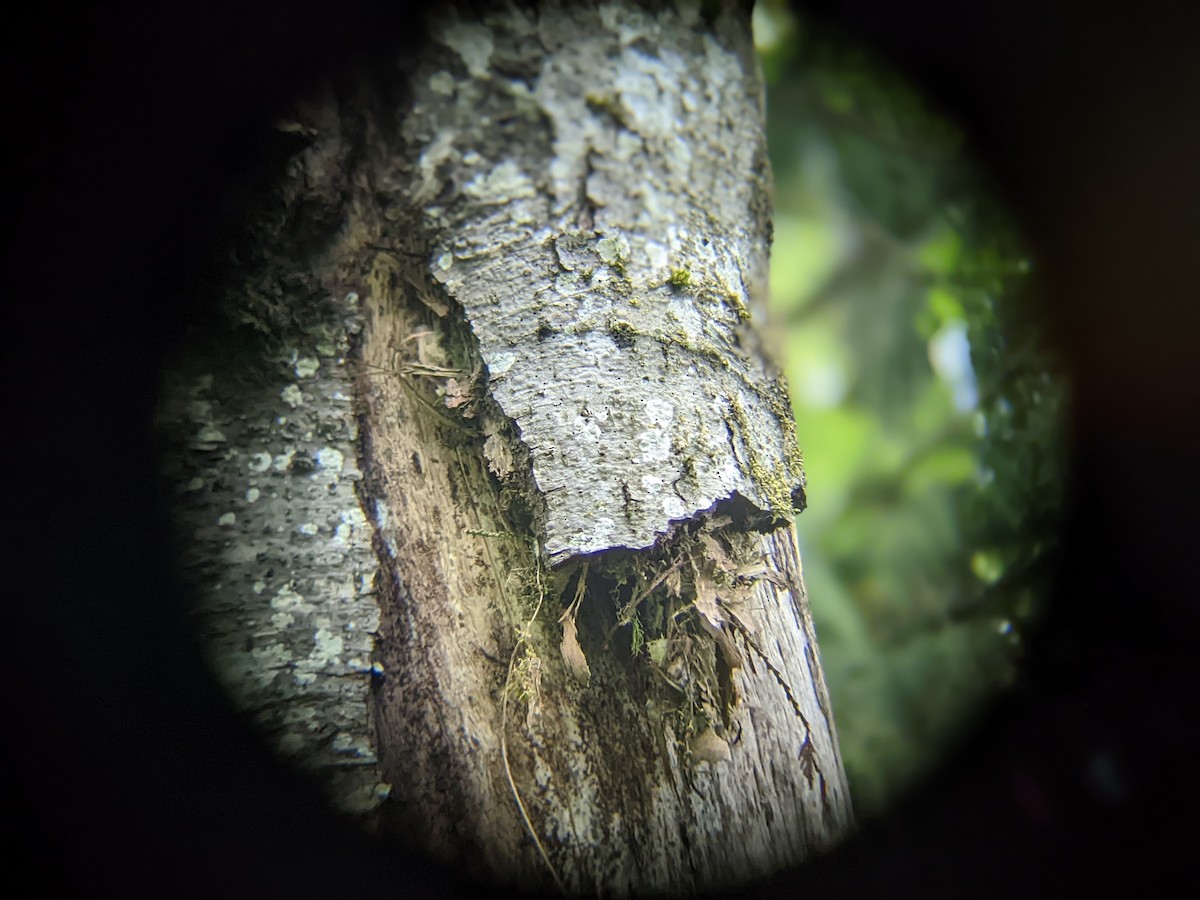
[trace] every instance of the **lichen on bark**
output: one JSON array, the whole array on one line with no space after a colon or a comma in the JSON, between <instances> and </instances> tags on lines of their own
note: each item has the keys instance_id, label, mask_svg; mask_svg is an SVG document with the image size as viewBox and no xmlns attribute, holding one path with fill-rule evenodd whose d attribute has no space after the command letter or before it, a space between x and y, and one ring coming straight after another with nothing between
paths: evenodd
<instances>
[{"instance_id":1,"label":"lichen on bark","mask_svg":"<svg viewBox=\"0 0 1200 900\"><path fill-rule=\"evenodd\" d=\"M195 602L190 612L215 675L280 756L316 773L336 809L360 815L375 810L390 790L378 767L369 697L379 610L373 591L377 561L372 549L372 530L358 503L358 434L349 361L351 330L361 325L352 305L291 334L289 343L250 357L197 346L166 374L158 424L164 459L163 475L173 499L180 570Z\"/></svg>"},{"instance_id":2,"label":"lichen on bark","mask_svg":"<svg viewBox=\"0 0 1200 900\"><path fill-rule=\"evenodd\" d=\"M760 91L746 36L733 27L710 32L695 5L647 12L632 5L604 4L597 7L547 8L537 20L513 7L465 24L434 26L438 42L412 75L413 101L402 129L417 167L408 201L426 205L423 227L431 236L431 275L465 311L488 369L490 392L529 446L535 482L546 503L545 546L553 562L615 548L646 549L678 522L737 494L756 506L764 518L787 518L803 500L803 470L788 445L793 429L785 388L747 320L765 291L769 205ZM694 447L687 468L671 449L681 438ZM526 42L536 37L544 52L531 57Z\"/></svg>"}]
</instances>

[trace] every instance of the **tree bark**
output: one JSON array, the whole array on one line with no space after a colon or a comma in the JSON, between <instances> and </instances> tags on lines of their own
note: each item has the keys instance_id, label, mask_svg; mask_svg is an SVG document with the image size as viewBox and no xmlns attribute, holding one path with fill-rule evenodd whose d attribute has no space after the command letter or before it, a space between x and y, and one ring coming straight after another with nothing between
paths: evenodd
<instances>
[{"instance_id":1,"label":"tree bark","mask_svg":"<svg viewBox=\"0 0 1200 900\"><path fill-rule=\"evenodd\" d=\"M427 48L401 67L360 72L355 87L310 98L280 128L307 140L253 223L233 297L244 319L283 339L266 359L216 361L201 352L169 379L162 412L191 569L203 589L198 621L216 671L282 750L323 772L337 806L373 815L434 855L487 877L589 892L687 891L739 882L793 865L845 835L850 808L791 521L804 502L803 471L785 384L760 345L770 224L762 96L749 31L749 10L733 4L567 7L547 2L535 11L500 6L475 18L448 8L431 20Z\"/></svg>"}]
</instances>

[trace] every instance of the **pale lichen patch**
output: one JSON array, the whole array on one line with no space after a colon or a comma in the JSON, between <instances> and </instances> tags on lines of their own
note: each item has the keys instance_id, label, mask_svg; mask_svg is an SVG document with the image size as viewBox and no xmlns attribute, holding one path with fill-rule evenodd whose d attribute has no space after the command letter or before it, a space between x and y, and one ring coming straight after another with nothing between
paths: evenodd
<instances>
[{"instance_id":1,"label":"pale lichen patch","mask_svg":"<svg viewBox=\"0 0 1200 900\"><path fill-rule=\"evenodd\" d=\"M280 397L290 408L295 409L303 403L303 395L299 386L293 383L286 386L280 393Z\"/></svg>"},{"instance_id":2,"label":"pale lichen patch","mask_svg":"<svg viewBox=\"0 0 1200 900\"><path fill-rule=\"evenodd\" d=\"M599 239L596 244L596 252L602 261L611 266L618 266L630 258L630 245L628 239L623 235L617 234L609 235Z\"/></svg>"},{"instance_id":3,"label":"pale lichen patch","mask_svg":"<svg viewBox=\"0 0 1200 900\"><path fill-rule=\"evenodd\" d=\"M294 372L297 378L305 379L310 378L317 373L320 366L320 360L315 357L304 357L297 360L294 366Z\"/></svg>"},{"instance_id":4,"label":"pale lichen patch","mask_svg":"<svg viewBox=\"0 0 1200 900\"><path fill-rule=\"evenodd\" d=\"M429 79L429 86L432 91L437 94L448 97L452 97L455 92L455 81L453 77L450 73L443 70L435 73Z\"/></svg>"},{"instance_id":5,"label":"pale lichen patch","mask_svg":"<svg viewBox=\"0 0 1200 900\"><path fill-rule=\"evenodd\" d=\"M452 49L460 56L468 71L475 78L486 79L489 74L488 65L494 49L494 43L491 30L483 24L457 21L443 28L440 35L441 41Z\"/></svg>"},{"instance_id":6,"label":"pale lichen patch","mask_svg":"<svg viewBox=\"0 0 1200 900\"><path fill-rule=\"evenodd\" d=\"M344 466L345 458L343 452L333 447L323 447L316 453L316 460L318 465L336 474L341 472Z\"/></svg>"},{"instance_id":7,"label":"pale lichen patch","mask_svg":"<svg viewBox=\"0 0 1200 900\"><path fill-rule=\"evenodd\" d=\"M202 450L214 450L228 441L225 434L213 424L204 424L196 433L191 445L193 449Z\"/></svg>"},{"instance_id":8,"label":"pale lichen patch","mask_svg":"<svg viewBox=\"0 0 1200 900\"><path fill-rule=\"evenodd\" d=\"M464 190L467 195L486 200L490 204L497 205L535 196L536 188L529 176L512 160L505 160L489 171L478 174L465 184Z\"/></svg>"},{"instance_id":9,"label":"pale lichen patch","mask_svg":"<svg viewBox=\"0 0 1200 900\"><path fill-rule=\"evenodd\" d=\"M335 662L339 662L344 650L344 641L341 635L333 633L322 627L314 632L314 647L309 656L309 661L316 666L325 666Z\"/></svg>"}]
</instances>

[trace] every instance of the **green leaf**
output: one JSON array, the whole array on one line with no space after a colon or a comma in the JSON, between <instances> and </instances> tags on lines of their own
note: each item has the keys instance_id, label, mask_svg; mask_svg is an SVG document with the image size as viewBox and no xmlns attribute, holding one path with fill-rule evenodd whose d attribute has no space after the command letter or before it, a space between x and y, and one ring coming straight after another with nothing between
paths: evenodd
<instances>
[{"instance_id":1,"label":"green leaf","mask_svg":"<svg viewBox=\"0 0 1200 900\"><path fill-rule=\"evenodd\" d=\"M631 621L632 626L631 653L637 655L645 643L644 636L644 631L639 616L635 614Z\"/></svg>"},{"instance_id":2,"label":"green leaf","mask_svg":"<svg viewBox=\"0 0 1200 900\"><path fill-rule=\"evenodd\" d=\"M927 296L928 308L936 318L939 327L951 321L960 321L964 319L964 312L963 305L956 293L944 286L935 286L928 291Z\"/></svg>"}]
</instances>

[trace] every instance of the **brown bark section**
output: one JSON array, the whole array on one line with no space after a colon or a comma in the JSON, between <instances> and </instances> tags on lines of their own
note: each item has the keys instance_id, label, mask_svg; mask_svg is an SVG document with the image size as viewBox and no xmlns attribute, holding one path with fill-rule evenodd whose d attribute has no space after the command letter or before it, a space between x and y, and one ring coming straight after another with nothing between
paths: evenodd
<instances>
[{"instance_id":1,"label":"brown bark section","mask_svg":"<svg viewBox=\"0 0 1200 900\"><path fill-rule=\"evenodd\" d=\"M574 583L542 569L505 513L501 489L482 458L481 443L436 407L438 396L417 376L364 374L364 508L389 510L384 520L376 513L385 605L378 650L386 672L377 697L381 758L393 792L395 822L409 840L475 873L538 883L547 878L507 783L500 748L502 694L514 641L531 613L531 586L541 577L549 594L528 641L540 674L533 696L510 695L507 737L513 775L535 829L560 877L574 890L691 890L753 878L790 865L837 840L849 825L849 803L791 526L753 538L775 578L755 587L756 638L737 640L746 665L733 674L741 702L734 708L730 760L716 763L691 760L670 723L673 692L662 688L644 658L631 655L627 627L608 640L618 610L596 579L580 607L579 635L592 675L585 686L571 675L558 649L562 634L556 621L574 594ZM368 300L363 360L384 359L405 336L437 329L438 320L421 309Z\"/></svg>"}]
</instances>

